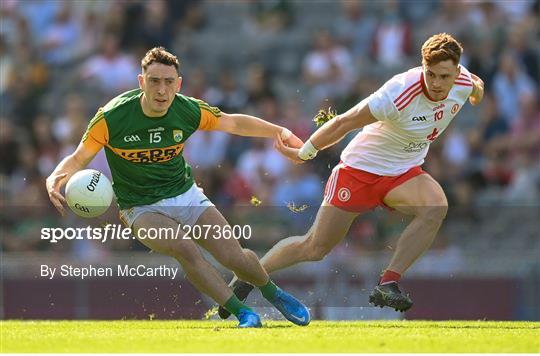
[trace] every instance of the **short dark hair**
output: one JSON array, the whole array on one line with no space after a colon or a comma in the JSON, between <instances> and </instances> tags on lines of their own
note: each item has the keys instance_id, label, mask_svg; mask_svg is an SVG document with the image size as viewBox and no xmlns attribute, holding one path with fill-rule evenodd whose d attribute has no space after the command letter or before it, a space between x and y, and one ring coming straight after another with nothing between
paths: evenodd
<instances>
[{"instance_id":1,"label":"short dark hair","mask_svg":"<svg viewBox=\"0 0 540 356\"><path fill-rule=\"evenodd\" d=\"M141 59L141 65L143 72L147 70L148 66L154 62L173 66L176 68L177 72L179 72L179 68L180 64L178 59L176 56L169 52L163 47L155 47L146 52L145 56Z\"/></svg>"},{"instance_id":2,"label":"short dark hair","mask_svg":"<svg viewBox=\"0 0 540 356\"><path fill-rule=\"evenodd\" d=\"M422 61L424 64L433 65L449 59L456 65L458 64L463 50L462 45L450 35L446 33L440 33L430 37L423 45L421 50L422 56Z\"/></svg>"}]
</instances>

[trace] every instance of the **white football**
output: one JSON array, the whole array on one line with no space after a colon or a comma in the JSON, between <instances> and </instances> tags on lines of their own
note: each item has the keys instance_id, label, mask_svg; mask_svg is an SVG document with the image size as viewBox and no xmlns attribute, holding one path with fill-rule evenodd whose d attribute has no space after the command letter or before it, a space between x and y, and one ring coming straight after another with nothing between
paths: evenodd
<instances>
[{"instance_id":1,"label":"white football","mask_svg":"<svg viewBox=\"0 0 540 356\"><path fill-rule=\"evenodd\" d=\"M113 191L112 186L108 178L99 171L92 169L85 169L74 174L69 180L66 186L65 193L65 197L68 205L73 212L81 217L90 218L96 217L106 212L110 205L113 197Z\"/></svg>"}]
</instances>

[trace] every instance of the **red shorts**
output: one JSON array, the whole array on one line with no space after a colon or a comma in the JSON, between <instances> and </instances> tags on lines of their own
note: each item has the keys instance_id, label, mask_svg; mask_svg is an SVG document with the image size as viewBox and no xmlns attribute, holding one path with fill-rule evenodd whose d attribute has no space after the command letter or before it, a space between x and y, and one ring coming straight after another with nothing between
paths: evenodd
<instances>
[{"instance_id":1,"label":"red shorts","mask_svg":"<svg viewBox=\"0 0 540 356\"><path fill-rule=\"evenodd\" d=\"M327 182L324 194L324 200L332 205L347 211L354 212L364 212L379 206L386 206L383 201L386 195L394 188L402 184L413 177L426 173L420 166L414 167L402 174L397 176L381 176L361 170L349 167L340 162L333 170Z\"/></svg>"}]
</instances>

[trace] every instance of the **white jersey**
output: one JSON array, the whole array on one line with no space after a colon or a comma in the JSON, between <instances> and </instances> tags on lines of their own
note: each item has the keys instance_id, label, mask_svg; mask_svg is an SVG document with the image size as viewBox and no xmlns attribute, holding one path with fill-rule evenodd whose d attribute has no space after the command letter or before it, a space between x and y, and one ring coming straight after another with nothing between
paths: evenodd
<instances>
[{"instance_id":1,"label":"white jersey","mask_svg":"<svg viewBox=\"0 0 540 356\"><path fill-rule=\"evenodd\" d=\"M393 77L374 93L365 99L373 116L379 121L364 127L362 131L358 133L342 152L341 159L345 165L379 175L388 176L396 176L404 173L413 167L422 165L430 145L446 128L468 99L473 90L470 72L464 67L460 65L460 73L446 99L436 102L429 99L426 94L422 67L418 67Z\"/></svg>"}]
</instances>

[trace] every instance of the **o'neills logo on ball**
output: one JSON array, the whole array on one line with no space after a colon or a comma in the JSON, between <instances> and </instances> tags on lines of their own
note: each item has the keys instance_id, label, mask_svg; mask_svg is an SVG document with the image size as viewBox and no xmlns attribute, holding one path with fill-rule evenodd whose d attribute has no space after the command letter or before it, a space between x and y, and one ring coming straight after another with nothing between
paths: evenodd
<instances>
[{"instance_id":1,"label":"o'neills logo on ball","mask_svg":"<svg viewBox=\"0 0 540 356\"><path fill-rule=\"evenodd\" d=\"M460 104L454 104L451 109L451 113L454 114L458 111L460 106L458 105Z\"/></svg>"},{"instance_id":2,"label":"o'neills logo on ball","mask_svg":"<svg viewBox=\"0 0 540 356\"><path fill-rule=\"evenodd\" d=\"M349 200L351 196L350 190L347 188L340 188L338 192L338 199L343 202L345 202Z\"/></svg>"},{"instance_id":3,"label":"o'neills logo on ball","mask_svg":"<svg viewBox=\"0 0 540 356\"><path fill-rule=\"evenodd\" d=\"M101 173L100 172L96 172L92 174L92 177L90 182L87 186L87 189L90 191L94 191L99 181Z\"/></svg>"}]
</instances>

